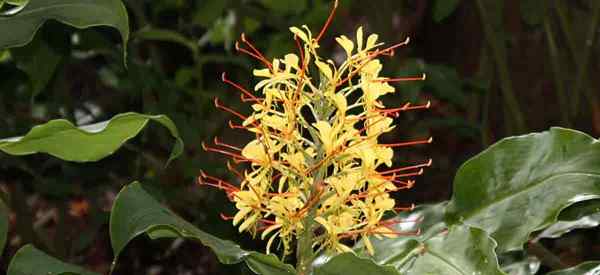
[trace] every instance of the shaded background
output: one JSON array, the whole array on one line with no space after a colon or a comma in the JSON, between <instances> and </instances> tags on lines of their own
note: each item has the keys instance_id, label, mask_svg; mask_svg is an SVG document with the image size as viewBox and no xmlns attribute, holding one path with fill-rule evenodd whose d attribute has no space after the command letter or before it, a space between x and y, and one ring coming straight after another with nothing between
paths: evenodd
<instances>
[{"instance_id":1,"label":"shaded background","mask_svg":"<svg viewBox=\"0 0 600 275\"><path fill-rule=\"evenodd\" d=\"M115 195L124 184L138 180L179 214L202 229L223 238L239 241L244 248L263 250L264 244L245 235L238 235L230 223L219 219L219 213L232 214L233 209L222 192L193 184L200 168L226 178L225 158L202 151L200 143L217 135L229 143L244 145L252 136L227 128L227 122L234 117L215 110L211 100L216 96L229 105L248 113L250 108L240 105L238 95L220 81L220 72L227 71L228 77L248 87L254 86L250 71L259 64L248 57L236 53L234 43L242 31L271 59L296 50L288 27L305 24L317 32L331 9L331 0L125 0L132 26L132 39L128 48L127 69L123 65L118 32L108 28L77 30L55 22L48 22L36 37L49 43L51 51L27 57L15 48L10 56L0 53L0 126L2 137L21 135L34 125L58 118L66 118L81 125L108 119L118 113L133 111L150 114L166 114L176 123L186 144L185 154L163 170L172 142L167 130L156 127L149 128L113 155L97 163L85 164L68 163L48 156L13 157L0 154L0 189L9 199L13 213L8 244L0 259L0 270L5 270L11 256L22 244L31 243L57 257L105 273L113 259L107 230L109 211ZM401 150L394 156L397 164L433 158L435 163L411 190L396 195L401 203L430 203L450 199L455 170L466 160L501 138L560 126L574 128L599 138L600 132L599 30L600 0L385 0L359 1L341 0L337 16L322 43L321 53L344 54L332 37L343 34L353 38L356 27L363 25L367 33L376 32L388 45L411 37L411 44L384 61L385 75L400 77L427 74L426 82L396 84L397 92L385 98L387 106L398 106L409 100L416 104L432 100L432 110L406 114L397 120L397 130L386 136L390 140L407 140L433 136L435 141L432 145ZM142 236L130 244L121 258L114 274L251 274L243 265L221 266L208 249L192 242L150 241ZM574 231L559 239L542 242L564 262L570 265L600 257L600 231L595 229Z\"/></svg>"}]
</instances>

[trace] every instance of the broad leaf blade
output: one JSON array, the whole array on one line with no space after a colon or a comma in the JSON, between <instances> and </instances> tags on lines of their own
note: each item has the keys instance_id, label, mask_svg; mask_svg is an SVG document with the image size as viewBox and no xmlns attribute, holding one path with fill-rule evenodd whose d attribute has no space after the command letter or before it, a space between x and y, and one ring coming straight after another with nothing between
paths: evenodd
<instances>
[{"instance_id":1,"label":"broad leaf blade","mask_svg":"<svg viewBox=\"0 0 600 275\"><path fill-rule=\"evenodd\" d=\"M402 213L396 218L402 221L393 228L399 232L405 232L414 231L421 227L421 233L417 236L401 236L397 238L384 238L380 240L371 238L375 251L373 258L377 264L394 266L402 274L446 274L450 275L475 274L504 274L499 268L496 255L494 251L496 244L485 232L479 229L461 225L456 225L448 228L443 219L446 202L441 204L420 206L410 213ZM364 253L363 244L359 243L355 249Z\"/></svg>"},{"instance_id":2,"label":"broad leaf blade","mask_svg":"<svg viewBox=\"0 0 600 275\"><path fill-rule=\"evenodd\" d=\"M600 197L600 142L581 132L560 128L553 128L549 131L504 139L465 163L459 170L454 181L454 194L448 207L447 218L450 223L462 223L486 230L499 244L498 251L502 252L522 249L523 243L527 241L531 232L542 229L555 222L560 211L571 204Z\"/></svg>"},{"instance_id":3,"label":"broad leaf blade","mask_svg":"<svg viewBox=\"0 0 600 275\"><path fill-rule=\"evenodd\" d=\"M48 20L52 19L77 28L86 28L96 26L107 26L115 28L120 32L124 45L124 52L129 38L129 24L127 12L123 4L120 0L35 0L29 2L25 7L14 15L8 16L0 17L0 33L9 34L0 36L0 48L7 48L23 46L31 41L39 28Z\"/></svg>"},{"instance_id":4,"label":"broad leaf blade","mask_svg":"<svg viewBox=\"0 0 600 275\"><path fill-rule=\"evenodd\" d=\"M574 267L562 270L554 271L547 274L548 275L595 275L600 274L600 261L589 261L591 262L586 262Z\"/></svg>"},{"instance_id":5,"label":"broad leaf blade","mask_svg":"<svg viewBox=\"0 0 600 275\"><path fill-rule=\"evenodd\" d=\"M25 136L5 139L0 140L0 150L12 155L27 155L37 153L46 153L67 161L84 162L97 161L113 153L124 143L138 134L150 120L158 122L167 128L176 140L169 161L179 156L183 150L183 143L174 124L168 117L161 115L147 115L135 113L122 113L107 121L80 127L76 127L70 122L63 119L53 120L45 124L33 127Z\"/></svg>"},{"instance_id":6,"label":"broad leaf blade","mask_svg":"<svg viewBox=\"0 0 600 275\"><path fill-rule=\"evenodd\" d=\"M128 243L136 237L143 234L147 234L152 238L174 238L179 237L196 241L211 248L217 256L220 262L227 264L235 264L244 261L255 273L268 275L273 274L282 275L295 273L292 267L281 262L273 255L268 256L257 252L245 251L236 244L230 241L220 239L197 228L181 218L163 206L150 195L137 182L124 187L117 197L113 206L110 219L110 231L111 241L115 257L119 255Z\"/></svg>"},{"instance_id":7,"label":"broad leaf blade","mask_svg":"<svg viewBox=\"0 0 600 275\"><path fill-rule=\"evenodd\" d=\"M30 245L26 245L19 250L12 259L8 268L7 275L46 275L50 274L55 275L67 274L86 275L100 275L97 273L88 271L81 267L66 263L52 257Z\"/></svg>"},{"instance_id":8,"label":"broad leaf blade","mask_svg":"<svg viewBox=\"0 0 600 275\"><path fill-rule=\"evenodd\" d=\"M369 274L392 275L399 275L398 271L393 266L384 266L376 264L372 259L361 258L352 253L345 253L336 256L330 259L324 264L315 268L313 275L356 275Z\"/></svg>"}]
</instances>

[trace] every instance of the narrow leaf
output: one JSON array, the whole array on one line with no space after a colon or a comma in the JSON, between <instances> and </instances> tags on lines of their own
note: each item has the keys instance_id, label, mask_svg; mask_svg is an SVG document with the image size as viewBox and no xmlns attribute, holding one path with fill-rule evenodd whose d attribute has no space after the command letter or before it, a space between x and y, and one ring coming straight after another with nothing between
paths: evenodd
<instances>
[{"instance_id":1,"label":"narrow leaf","mask_svg":"<svg viewBox=\"0 0 600 275\"><path fill-rule=\"evenodd\" d=\"M509 138L502 140L468 161L459 169L454 181L454 193L447 210L447 219L452 224L462 223L485 230L499 243L498 251L502 252L522 249L523 244L527 241L531 233L544 228L555 222L560 211L571 204L600 197L600 142L581 132L562 128L552 128L550 131Z\"/></svg>"},{"instance_id":2,"label":"narrow leaf","mask_svg":"<svg viewBox=\"0 0 600 275\"><path fill-rule=\"evenodd\" d=\"M17 251L17 252L11 261L8 268L7 275L50 275L48 274L57 275L65 274L88 275L100 275L97 273L88 271L81 267L62 262L61 261L50 256L31 245L26 245Z\"/></svg>"},{"instance_id":3,"label":"narrow leaf","mask_svg":"<svg viewBox=\"0 0 600 275\"><path fill-rule=\"evenodd\" d=\"M205 232L184 220L162 205L143 189L139 183L135 182L123 188L116 198L110 217L110 231L111 241L115 257L117 258L129 242L139 235L146 234L152 238L183 238L199 242L213 250L220 262L227 264L236 264L244 261L254 273L267 275L274 274L280 275L289 274L295 274L293 267L283 263L274 256L250 251L245 251L233 242L221 239Z\"/></svg>"},{"instance_id":4,"label":"narrow leaf","mask_svg":"<svg viewBox=\"0 0 600 275\"><path fill-rule=\"evenodd\" d=\"M26 4L24 8L13 15L0 17L0 33L9 34L0 36L0 48L9 48L22 46L29 43L33 38L38 29L48 20L52 19L80 29L96 26L107 26L115 28L120 32L124 45L123 49L126 50L129 37L129 26L128 15L123 3L119 0L35 0Z\"/></svg>"},{"instance_id":5,"label":"narrow leaf","mask_svg":"<svg viewBox=\"0 0 600 275\"><path fill-rule=\"evenodd\" d=\"M554 271L546 274L549 275L595 275L600 274L600 261L589 261L591 262L586 262L574 267L562 270Z\"/></svg>"},{"instance_id":6,"label":"narrow leaf","mask_svg":"<svg viewBox=\"0 0 600 275\"><path fill-rule=\"evenodd\" d=\"M5 139L0 140L0 150L12 155L27 155L37 153L46 153L67 161L84 162L97 161L113 153L124 143L138 134L150 120L160 123L168 129L176 141L170 156L169 161L179 156L183 150L183 143L174 124L168 117L161 115L147 115L135 113L122 113L107 121L80 127L76 127L70 122L63 119L53 120L45 124L33 127L25 136Z\"/></svg>"}]
</instances>

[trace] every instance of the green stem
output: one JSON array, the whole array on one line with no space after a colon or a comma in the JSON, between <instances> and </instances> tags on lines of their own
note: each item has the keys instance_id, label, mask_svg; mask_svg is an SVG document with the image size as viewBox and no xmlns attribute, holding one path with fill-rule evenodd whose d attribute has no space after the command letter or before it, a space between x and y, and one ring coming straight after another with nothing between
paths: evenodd
<instances>
[{"instance_id":1,"label":"green stem","mask_svg":"<svg viewBox=\"0 0 600 275\"><path fill-rule=\"evenodd\" d=\"M555 42L551 24L551 14L550 9L546 15L543 23L546 36L548 43L548 47L550 55L550 59L554 76L554 84L558 99L561 109L560 111L562 123L565 127L571 127L569 116L569 107L565 86L563 75L560 70L561 66L560 56Z\"/></svg>"},{"instance_id":2,"label":"green stem","mask_svg":"<svg viewBox=\"0 0 600 275\"><path fill-rule=\"evenodd\" d=\"M299 275L307 275L312 273L312 262L314 259L314 252L312 246L314 234L315 219L319 203L313 203L308 211L308 215L304 218L303 223L304 230L299 239L298 238L297 251L297 265L296 269ZM317 188L322 182L324 173L323 169L320 168L313 182L310 193L312 196L319 195ZM309 198L306 203L311 203L315 198L308 196Z\"/></svg>"},{"instance_id":3,"label":"green stem","mask_svg":"<svg viewBox=\"0 0 600 275\"><path fill-rule=\"evenodd\" d=\"M518 102L513 89L506 57L506 49L504 45L504 41L498 41L486 10L481 0L476 1L478 7L483 27L484 34L492 51L495 62L498 70L500 85L505 103L512 117L514 125L513 126L513 132L522 133L526 131L526 126L523 114L520 109Z\"/></svg>"}]
</instances>

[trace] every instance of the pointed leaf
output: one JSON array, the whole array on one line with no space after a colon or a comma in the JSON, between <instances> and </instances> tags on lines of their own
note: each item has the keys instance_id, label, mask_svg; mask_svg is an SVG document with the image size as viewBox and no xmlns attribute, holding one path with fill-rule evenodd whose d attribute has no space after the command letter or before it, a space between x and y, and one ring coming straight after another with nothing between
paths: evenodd
<instances>
[{"instance_id":1,"label":"pointed leaf","mask_svg":"<svg viewBox=\"0 0 600 275\"><path fill-rule=\"evenodd\" d=\"M454 181L454 193L447 210L447 220L452 224L461 223L486 230L499 244L498 251L502 252L522 249L523 243L527 241L531 232L542 229L555 222L560 211L571 204L600 197L600 142L585 134L574 130L559 128L553 128L549 131L504 139L468 161L458 171Z\"/></svg>"},{"instance_id":2,"label":"pointed leaf","mask_svg":"<svg viewBox=\"0 0 600 275\"><path fill-rule=\"evenodd\" d=\"M37 153L46 153L67 161L84 162L97 161L113 153L124 143L138 134L150 120L158 122L167 128L176 140L168 162L179 156L183 150L183 143L173 122L167 117L163 115L147 115L135 113L125 113L114 116L111 120L85 126L76 127L70 122L63 119L53 120L45 124L33 127L25 136L5 139L0 139L0 150L12 155L27 155Z\"/></svg>"},{"instance_id":3,"label":"pointed leaf","mask_svg":"<svg viewBox=\"0 0 600 275\"><path fill-rule=\"evenodd\" d=\"M88 271L81 267L66 263L52 257L31 245L26 245L17 251L10 263L7 271L7 275L50 275L48 274L56 275L67 274L71 275L73 274L80 275L100 275L97 273Z\"/></svg>"},{"instance_id":4,"label":"pointed leaf","mask_svg":"<svg viewBox=\"0 0 600 275\"><path fill-rule=\"evenodd\" d=\"M124 5L120 0L35 0L26 4L23 9L10 16L4 16L0 17L0 33L9 34L0 36L0 48L9 48L22 46L30 42L39 28L48 20L52 19L77 28L86 28L96 26L108 26L116 29L120 32L124 45L124 53L129 36L129 26L128 15Z\"/></svg>"},{"instance_id":5,"label":"pointed leaf","mask_svg":"<svg viewBox=\"0 0 600 275\"><path fill-rule=\"evenodd\" d=\"M399 232L410 232L421 228L421 233L417 236L401 236L397 238L386 238L380 239L370 238L375 250L375 254L373 258L377 264L394 266L402 274L445 274L449 275L478 274L500 275L504 274L499 268L495 251L496 243L482 230L461 225L455 225L448 229L443 220L446 203L419 206L413 212L400 214L397 218L401 222L395 225L394 229ZM361 243L355 249L365 253Z\"/></svg>"},{"instance_id":6,"label":"pointed leaf","mask_svg":"<svg viewBox=\"0 0 600 275\"><path fill-rule=\"evenodd\" d=\"M562 270L554 271L546 274L549 275L595 275L600 274L600 261L592 261L590 262L586 262L574 267Z\"/></svg>"},{"instance_id":7,"label":"pointed leaf","mask_svg":"<svg viewBox=\"0 0 600 275\"><path fill-rule=\"evenodd\" d=\"M162 205L143 189L139 183L135 182L123 188L116 198L110 217L110 231L111 241L115 257L117 257L131 240L140 235L146 234L153 238L183 238L196 241L211 248L221 262L225 264L235 264L244 261L254 273L267 275L274 274L280 275L289 274L295 274L293 267L283 263L274 256L245 250L233 242L221 239L205 232L184 220Z\"/></svg>"}]
</instances>

